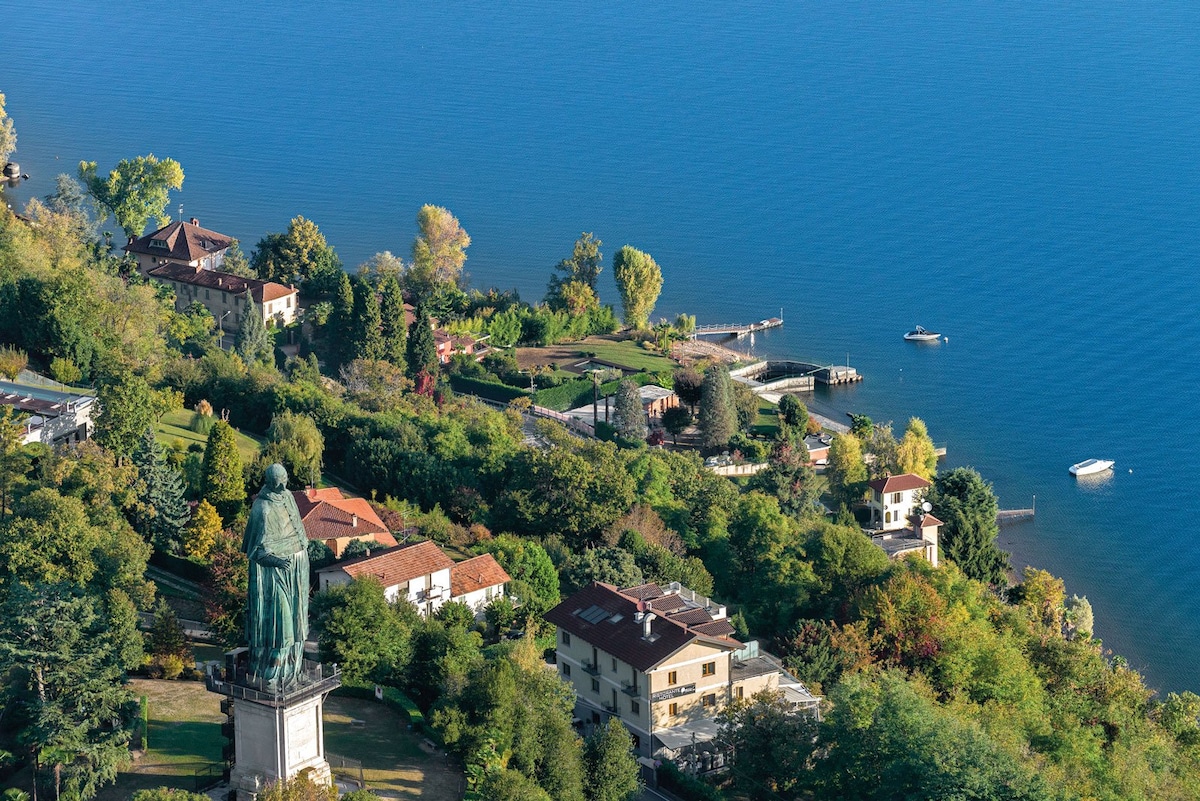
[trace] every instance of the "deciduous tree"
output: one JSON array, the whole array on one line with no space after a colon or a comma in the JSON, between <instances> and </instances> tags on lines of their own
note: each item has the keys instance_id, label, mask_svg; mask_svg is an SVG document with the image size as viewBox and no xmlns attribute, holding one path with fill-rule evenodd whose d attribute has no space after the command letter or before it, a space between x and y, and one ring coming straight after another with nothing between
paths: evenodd
<instances>
[{"instance_id":1,"label":"deciduous tree","mask_svg":"<svg viewBox=\"0 0 1200 801\"><path fill-rule=\"evenodd\" d=\"M310 415L284 411L274 416L267 432L267 443L260 461L265 465L280 463L288 470L289 484L299 488L307 485L316 486L320 478L325 439Z\"/></svg>"},{"instance_id":2,"label":"deciduous tree","mask_svg":"<svg viewBox=\"0 0 1200 801\"><path fill-rule=\"evenodd\" d=\"M184 551L189 558L201 562L206 562L222 530L222 520L215 507L207 499L202 499L197 506L194 513L185 530L184 541Z\"/></svg>"},{"instance_id":3,"label":"deciduous tree","mask_svg":"<svg viewBox=\"0 0 1200 801\"><path fill-rule=\"evenodd\" d=\"M702 388L704 377L702 373L693 367L686 367L675 371L673 375L673 387L681 402L689 406L693 414L695 414L697 405L701 402Z\"/></svg>"},{"instance_id":4,"label":"deciduous tree","mask_svg":"<svg viewBox=\"0 0 1200 801\"><path fill-rule=\"evenodd\" d=\"M300 215L290 221L287 231L282 234L268 233L257 245L251 257L251 265L260 278L290 285L303 283L307 292L314 295L327 295L335 290L342 270L340 260L315 223Z\"/></svg>"},{"instance_id":5,"label":"deciduous tree","mask_svg":"<svg viewBox=\"0 0 1200 801\"><path fill-rule=\"evenodd\" d=\"M552 275L545 300L554 308L570 308L571 302L567 297L566 289L568 285L575 284L588 289L592 298L596 298L596 280L602 269L602 254L600 250L602 242L591 233L585 232L576 240L571 258L561 260L555 269L560 275ZM578 290L572 290L572 294L579 296L588 295Z\"/></svg>"},{"instance_id":6,"label":"deciduous tree","mask_svg":"<svg viewBox=\"0 0 1200 801\"><path fill-rule=\"evenodd\" d=\"M662 420L664 429L671 434L673 438L673 443L677 445L677 439L678 435L691 426L693 421L692 416L688 409L684 406L669 407L664 413Z\"/></svg>"},{"instance_id":7,"label":"deciduous tree","mask_svg":"<svg viewBox=\"0 0 1200 801\"><path fill-rule=\"evenodd\" d=\"M17 138L13 122L5 110L5 95L0 92L0 166L7 164L9 158L16 148Z\"/></svg>"},{"instance_id":8,"label":"deciduous tree","mask_svg":"<svg viewBox=\"0 0 1200 801\"><path fill-rule=\"evenodd\" d=\"M805 798L804 789L807 783L808 761L812 755L817 726L815 719L809 715L797 713L779 691L764 690L747 699L735 701L718 715L723 740L732 745L733 755L731 775L739 794L752 801L779 801Z\"/></svg>"},{"instance_id":9,"label":"deciduous tree","mask_svg":"<svg viewBox=\"0 0 1200 801\"><path fill-rule=\"evenodd\" d=\"M935 474L937 467L937 457L936 450L923 421L919 418L913 417L909 421L904 434L897 447L897 465L899 473L913 473L930 481Z\"/></svg>"},{"instance_id":10,"label":"deciduous tree","mask_svg":"<svg viewBox=\"0 0 1200 801\"><path fill-rule=\"evenodd\" d=\"M837 499L848 507L852 507L862 501L867 490L867 471L858 438L848 434L834 435L829 449L826 475L831 491Z\"/></svg>"},{"instance_id":11,"label":"deciduous tree","mask_svg":"<svg viewBox=\"0 0 1200 801\"><path fill-rule=\"evenodd\" d=\"M165 411L161 400L143 376L126 372L112 377L102 383L97 394L98 409L95 415L95 440L116 455L126 456L131 454L147 428L152 428Z\"/></svg>"},{"instance_id":12,"label":"deciduous tree","mask_svg":"<svg viewBox=\"0 0 1200 801\"><path fill-rule=\"evenodd\" d=\"M160 160L152 154L121 160L106 178L99 178L96 162L81 162L79 168L80 179L99 208L111 213L130 240L140 237L150 219L156 219L159 225L165 226L171 222L170 215L166 214L170 191L180 189L185 177L179 162L169 158Z\"/></svg>"},{"instance_id":13,"label":"deciduous tree","mask_svg":"<svg viewBox=\"0 0 1200 801\"><path fill-rule=\"evenodd\" d=\"M25 482L29 463L22 443L23 435L22 427L15 421L13 407L4 406L0 408L0 522L5 519L12 507L14 495Z\"/></svg>"},{"instance_id":14,"label":"deciduous tree","mask_svg":"<svg viewBox=\"0 0 1200 801\"><path fill-rule=\"evenodd\" d=\"M313 603L313 612L322 662L337 662L348 681L388 681L408 663L411 653L410 637L417 624L416 610L403 600L397 604L388 603L384 595L384 589L377 579L367 578L330 588L317 595Z\"/></svg>"},{"instance_id":15,"label":"deciduous tree","mask_svg":"<svg viewBox=\"0 0 1200 801\"><path fill-rule=\"evenodd\" d=\"M459 281L466 258L466 249L472 240L449 209L432 205L424 205L417 215L418 234L413 243L413 263L406 276L409 287L420 300L427 300L439 284L455 284Z\"/></svg>"},{"instance_id":16,"label":"deciduous tree","mask_svg":"<svg viewBox=\"0 0 1200 801\"><path fill-rule=\"evenodd\" d=\"M645 329L648 325L649 317L659 296L663 282L661 269L650 255L627 245L621 248L614 256L613 263L614 277L621 297L625 323L636 330Z\"/></svg>"}]
</instances>

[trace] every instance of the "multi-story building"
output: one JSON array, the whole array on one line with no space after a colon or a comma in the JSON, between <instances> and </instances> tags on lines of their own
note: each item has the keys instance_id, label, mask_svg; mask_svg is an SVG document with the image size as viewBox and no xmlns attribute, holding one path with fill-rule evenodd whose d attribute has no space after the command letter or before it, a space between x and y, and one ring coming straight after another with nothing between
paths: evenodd
<instances>
[{"instance_id":1,"label":"multi-story building","mask_svg":"<svg viewBox=\"0 0 1200 801\"><path fill-rule=\"evenodd\" d=\"M672 757L712 740L719 730L714 717L733 699L747 698L764 689L780 690L797 707L816 713L818 701L771 656L733 638L734 631L724 607L675 583L666 588L652 583L620 590L608 584L592 583L547 612L545 618L557 627L557 662L561 676L572 683L577 697L577 715L584 726L600 724L611 717L618 717L630 731L640 755Z\"/></svg>"},{"instance_id":2,"label":"multi-story building","mask_svg":"<svg viewBox=\"0 0 1200 801\"><path fill-rule=\"evenodd\" d=\"M79 395L4 381L0 381L0 406L10 406L16 413L16 424L22 428L22 444L41 442L51 446L79 442L90 438L94 429L92 415L96 408L96 398L90 395Z\"/></svg>"},{"instance_id":3,"label":"multi-story building","mask_svg":"<svg viewBox=\"0 0 1200 801\"><path fill-rule=\"evenodd\" d=\"M926 491L931 485L929 481L914 474L903 474L869 481L871 493L868 504L871 514L871 535L874 542L893 559L915 553L921 555L934 566L938 565L939 530L942 522L929 513L928 504L923 503Z\"/></svg>"},{"instance_id":4,"label":"multi-story building","mask_svg":"<svg viewBox=\"0 0 1200 801\"><path fill-rule=\"evenodd\" d=\"M276 282L243 277L220 271L225 255L233 240L229 237L200 227L196 218L189 222L175 222L146 236L130 242L123 248L137 259L139 270L144 276L160 281L176 291L176 309L181 311L193 302L200 302L218 320L220 329L227 332L238 330L244 312L245 296L249 293L267 325L287 325L294 321L298 312L298 290Z\"/></svg>"},{"instance_id":5,"label":"multi-story building","mask_svg":"<svg viewBox=\"0 0 1200 801\"><path fill-rule=\"evenodd\" d=\"M389 601L409 601L423 615L434 614L448 601L465 603L479 616L491 601L504 595L504 587L511 578L489 553L456 563L431 540L388 549L370 555L346 560L317 571L319 588L323 590L362 578L373 578L383 584L385 596Z\"/></svg>"}]
</instances>

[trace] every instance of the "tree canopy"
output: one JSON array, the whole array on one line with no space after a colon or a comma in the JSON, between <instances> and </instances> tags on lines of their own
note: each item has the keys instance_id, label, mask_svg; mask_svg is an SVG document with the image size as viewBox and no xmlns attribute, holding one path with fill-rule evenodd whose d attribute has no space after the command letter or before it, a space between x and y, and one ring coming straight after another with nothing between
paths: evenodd
<instances>
[{"instance_id":1,"label":"tree canopy","mask_svg":"<svg viewBox=\"0 0 1200 801\"><path fill-rule=\"evenodd\" d=\"M155 219L161 227L171 223L171 217L166 213L170 191L180 189L184 179L184 173L179 163L169 158L160 160L151 154L120 161L107 177L102 178L98 175L96 162L81 161L79 168L80 178L97 207L111 213L130 240L140 237L151 219Z\"/></svg>"},{"instance_id":2,"label":"tree canopy","mask_svg":"<svg viewBox=\"0 0 1200 801\"><path fill-rule=\"evenodd\" d=\"M621 298L625 323L631 327L640 330L648 327L649 317L659 296L663 282L661 268L650 255L627 245L614 253L613 262L614 277Z\"/></svg>"}]
</instances>

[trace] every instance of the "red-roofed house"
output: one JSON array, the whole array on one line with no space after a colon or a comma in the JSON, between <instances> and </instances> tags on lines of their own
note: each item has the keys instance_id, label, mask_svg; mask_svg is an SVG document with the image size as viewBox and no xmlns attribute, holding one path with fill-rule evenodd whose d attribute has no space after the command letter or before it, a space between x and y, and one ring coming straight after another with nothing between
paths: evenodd
<instances>
[{"instance_id":1,"label":"red-roofed house","mask_svg":"<svg viewBox=\"0 0 1200 801\"><path fill-rule=\"evenodd\" d=\"M345 498L337 487L319 489L310 489L293 492L309 540L322 540L333 552L335 557L340 558L347 545L354 540L361 540L382 548L396 547L397 541L364 498Z\"/></svg>"},{"instance_id":2,"label":"red-roofed house","mask_svg":"<svg viewBox=\"0 0 1200 801\"><path fill-rule=\"evenodd\" d=\"M447 601L463 602L479 616L492 600L504 594L504 585L511 579L490 554L455 563L432 540L419 543L398 547L331 565L318 571L318 586L323 590L369 576L381 582L389 601L408 600L423 615L433 614Z\"/></svg>"},{"instance_id":3,"label":"red-roofed house","mask_svg":"<svg viewBox=\"0 0 1200 801\"><path fill-rule=\"evenodd\" d=\"M454 564L450 570L451 600L465 604L475 612L477 617L482 616L487 606L495 599L504 595L505 585L512 579L491 554L484 554Z\"/></svg>"},{"instance_id":4,"label":"red-roofed house","mask_svg":"<svg viewBox=\"0 0 1200 801\"><path fill-rule=\"evenodd\" d=\"M219 322L223 331L235 331L239 328L247 291L251 296L267 325L286 325L293 322L298 312L298 292L295 288L274 282L242 277L220 271L226 251L233 241L230 237L200 227L194 217L190 222L175 222L144 237L132 241L123 248L137 258L140 272L147 277L160 281L176 291L176 310L182 310L195 301L205 306Z\"/></svg>"},{"instance_id":5,"label":"red-roofed house","mask_svg":"<svg viewBox=\"0 0 1200 801\"><path fill-rule=\"evenodd\" d=\"M577 697L576 714L593 727L612 717L619 717L633 735L635 748L641 755L674 757L682 751L713 739L717 733L716 714L733 699L747 697L764 689L779 689L798 708L816 710L818 701L770 655L758 652L757 643L741 644L734 637L724 607L675 583L665 588L653 583L620 590L608 584L592 583L547 612L544 618L557 627L557 660L561 677L571 682Z\"/></svg>"},{"instance_id":6,"label":"red-roofed house","mask_svg":"<svg viewBox=\"0 0 1200 801\"><path fill-rule=\"evenodd\" d=\"M913 514L919 511L926 489L931 486L930 482L914 474L904 474L875 480L868 482L871 494L868 500L868 507L871 512L870 527L885 530L894 530L904 528Z\"/></svg>"}]
</instances>

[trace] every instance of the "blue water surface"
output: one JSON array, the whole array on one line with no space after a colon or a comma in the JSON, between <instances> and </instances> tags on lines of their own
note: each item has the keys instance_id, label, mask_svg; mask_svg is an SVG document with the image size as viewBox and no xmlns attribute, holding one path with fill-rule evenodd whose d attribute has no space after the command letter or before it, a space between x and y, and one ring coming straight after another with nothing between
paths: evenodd
<instances>
[{"instance_id":1,"label":"blue water surface","mask_svg":"<svg viewBox=\"0 0 1200 801\"><path fill-rule=\"evenodd\" d=\"M13 203L51 191L54 176L89 158L109 169L120 158L148 152L179 159L188 177L178 197L186 215L251 245L299 213L316 221L351 268L380 249L407 255L420 204L452 208L473 238L468 266L475 284L514 287L534 299L580 231L595 231L609 254L626 242L653 253L665 270L659 313L696 312L701 322L756 320L785 310L786 327L755 340L755 353L851 363L867 376L862 385L820 394L824 403L898 424L917 414L949 449L948 465L974 465L993 482L1004 507L1037 506L1037 519L1001 535L1017 566L1045 566L1093 602L1099 636L1162 689L1200 688L1200 600L1194 590L1200 559L1197 369L1200 324L1194 311L1200 184L1195 158L1200 120L1200 6L1167 0L1158 4L824 3L297 3L0 3L6 30L0 81L20 137L16 158L33 179L5 197ZM1087 484L1069 477L1067 466L1088 457L1115 458L1115 473ZM948 334L948 343L916 347L899 337L916 322ZM616 301L608 270L600 291Z\"/></svg>"}]
</instances>

